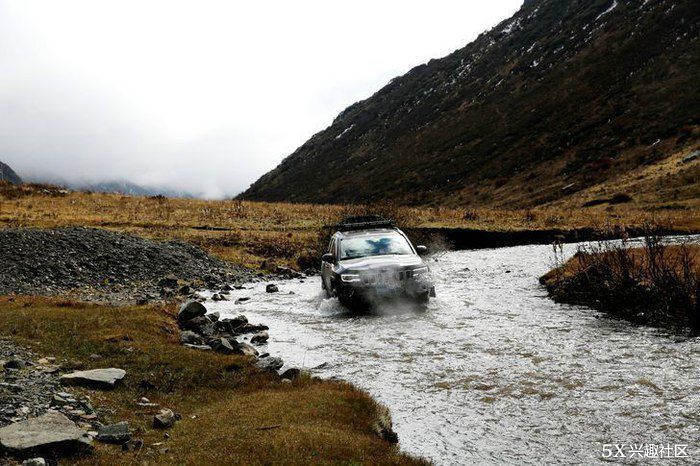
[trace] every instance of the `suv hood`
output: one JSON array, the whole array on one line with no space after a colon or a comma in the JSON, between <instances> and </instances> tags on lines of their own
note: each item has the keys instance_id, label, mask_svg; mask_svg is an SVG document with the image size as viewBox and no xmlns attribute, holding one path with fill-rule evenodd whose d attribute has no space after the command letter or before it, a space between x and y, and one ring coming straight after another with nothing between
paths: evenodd
<instances>
[{"instance_id":1,"label":"suv hood","mask_svg":"<svg viewBox=\"0 0 700 466\"><path fill-rule=\"evenodd\" d=\"M363 271L370 271L376 269L390 268L397 269L414 266L418 266L423 264L423 260L418 255L388 255L384 256L375 256L352 259L340 260L339 264L344 270Z\"/></svg>"}]
</instances>

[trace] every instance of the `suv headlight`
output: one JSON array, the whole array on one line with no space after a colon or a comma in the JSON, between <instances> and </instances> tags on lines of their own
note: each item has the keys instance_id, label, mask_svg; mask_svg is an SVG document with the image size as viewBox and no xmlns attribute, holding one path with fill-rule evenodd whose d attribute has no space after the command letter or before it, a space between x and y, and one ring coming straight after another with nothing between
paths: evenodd
<instances>
[{"instance_id":1,"label":"suv headlight","mask_svg":"<svg viewBox=\"0 0 700 466\"><path fill-rule=\"evenodd\" d=\"M422 266L424 267L419 267L415 269L412 270L413 277L428 273L428 267L426 266Z\"/></svg>"},{"instance_id":2,"label":"suv headlight","mask_svg":"<svg viewBox=\"0 0 700 466\"><path fill-rule=\"evenodd\" d=\"M359 282L361 281L360 278L359 274L341 274L341 280L346 283Z\"/></svg>"}]
</instances>

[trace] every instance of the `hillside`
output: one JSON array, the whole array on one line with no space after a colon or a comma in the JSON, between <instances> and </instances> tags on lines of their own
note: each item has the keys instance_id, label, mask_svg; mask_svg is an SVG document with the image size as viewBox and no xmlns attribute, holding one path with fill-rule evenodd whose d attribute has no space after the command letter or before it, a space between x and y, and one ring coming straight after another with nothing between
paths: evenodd
<instances>
[{"instance_id":1,"label":"hillside","mask_svg":"<svg viewBox=\"0 0 700 466\"><path fill-rule=\"evenodd\" d=\"M562 202L571 197L578 205L614 194L623 187L632 200L642 199L645 205L690 207L700 198L697 180L700 170L698 159L680 162L699 147L700 137L700 87L696 83L700 60L700 4L694 0L527 0L519 12L458 51L420 66L395 79L367 100L354 104L337 116L332 125L314 136L240 195L241 199L301 202L354 202L390 199L409 204L504 207L527 207ZM643 183L627 179L639 170Z\"/></svg>"},{"instance_id":2,"label":"hillside","mask_svg":"<svg viewBox=\"0 0 700 466\"><path fill-rule=\"evenodd\" d=\"M0 182L8 182L12 184L22 184L22 179L13 171L11 167L1 162L0 163Z\"/></svg>"}]
</instances>

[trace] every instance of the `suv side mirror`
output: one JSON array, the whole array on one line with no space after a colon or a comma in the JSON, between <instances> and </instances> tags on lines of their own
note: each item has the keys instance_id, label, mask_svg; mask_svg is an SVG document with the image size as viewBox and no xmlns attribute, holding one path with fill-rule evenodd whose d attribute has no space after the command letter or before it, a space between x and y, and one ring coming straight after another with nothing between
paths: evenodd
<instances>
[{"instance_id":1,"label":"suv side mirror","mask_svg":"<svg viewBox=\"0 0 700 466\"><path fill-rule=\"evenodd\" d=\"M322 256L322 260L323 262L334 263L335 259L334 255L330 253L326 253Z\"/></svg>"},{"instance_id":2,"label":"suv side mirror","mask_svg":"<svg viewBox=\"0 0 700 466\"><path fill-rule=\"evenodd\" d=\"M426 246L422 245L419 245L415 247L418 254L419 255L423 255L428 253L428 249Z\"/></svg>"}]
</instances>

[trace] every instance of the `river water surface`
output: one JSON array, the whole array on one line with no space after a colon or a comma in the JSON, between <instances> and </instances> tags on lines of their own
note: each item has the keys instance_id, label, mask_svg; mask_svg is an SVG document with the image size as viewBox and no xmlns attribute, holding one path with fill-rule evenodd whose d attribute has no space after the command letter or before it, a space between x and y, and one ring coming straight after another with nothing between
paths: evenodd
<instances>
[{"instance_id":1,"label":"river water surface","mask_svg":"<svg viewBox=\"0 0 700 466\"><path fill-rule=\"evenodd\" d=\"M269 324L271 339L265 351L283 358L288 366L305 367L318 376L343 378L364 389L390 408L402 450L444 464L525 463L588 463L601 461L603 444L684 444L692 459L700 459L700 339L685 338L611 319L588 308L553 303L537 281L550 268L553 255L551 246L524 246L498 249L450 252L431 260L438 295L423 312L390 309L382 316L352 316L334 299L324 299L318 278L277 282L281 292L267 295L264 283L250 285L250 289L233 291L228 302L208 303L209 310L219 310L223 317L244 313L251 322ZM233 304L233 299L245 296L252 298L243 304ZM571 254L576 246L567 246L565 252Z\"/></svg>"}]
</instances>

